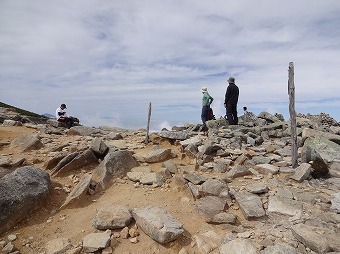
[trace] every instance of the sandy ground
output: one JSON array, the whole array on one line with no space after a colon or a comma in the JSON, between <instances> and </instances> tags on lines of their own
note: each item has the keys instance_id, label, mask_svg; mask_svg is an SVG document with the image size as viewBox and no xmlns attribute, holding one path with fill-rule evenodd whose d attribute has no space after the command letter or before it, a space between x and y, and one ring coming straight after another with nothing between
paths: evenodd
<instances>
[{"instance_id":1,"label":"sandy ground","mask_svg":"<svg viewBox=\"0 0 340 254\"><path fill-rule=\"evenodd\" d=\"M94 195L86 195L76 207L58 210L68 195L61 188L69 186L71 190L74 185L71 178L75 175L81 177L84 173L92 170L97 165L93 165L78 172L73 172L63 177L52 177L53 188L51 197L46 205L30 215L28 219L20 223L17 227L3 235L1 239L5 239L10 234L16 234L18 238L14 243L20 253L44 253L44 247L48 241L60 237L69 238L73 245L77 245L87 234L98 231L91 225L97 209L108 204L114 204L125 205L131 208L144 207L150 205L160 206L164 208L184 225L185 232L181 238L171 243L163 245L158 244L140 230L138 243L131 243L129 239L117 238L118 242L112 253L178 253L181 248L185 247L189 253L195 253L195 247L192 239L193 235L204 229L207 229L212 226L204 222L204 218L194 209L194 200L188 192L176 185L173 178L168 181L168 185L164 187L153 188L149 186L137 186L132 182L126 179L119 179L111 186L105 190ZM10 141L22 134L33 133L37 130L24 127L0 127L0 141ZM34 165L43 169L44 158L40 158L38 152L32 152L21 154L11 151L8 145L0 148L0 154L9 155L13 158L24 157L29 161L37 162ZM179 146L172 145L167 142L162 142L161 147L170 147L178 156L174 159L177 165L186 165L194 170L194 159L180 155ZM62 143L80 137L64 136L54 136ZM161 168L161 162L150 165L155 172ZM214 226L215 231L221 235L226 232L219 226ZM151 144L137 152L146 152L153 146ZM233 211L241 219L240 211ZM113 232L120 232L119 229Z\"/></svg>"}]
</instances>

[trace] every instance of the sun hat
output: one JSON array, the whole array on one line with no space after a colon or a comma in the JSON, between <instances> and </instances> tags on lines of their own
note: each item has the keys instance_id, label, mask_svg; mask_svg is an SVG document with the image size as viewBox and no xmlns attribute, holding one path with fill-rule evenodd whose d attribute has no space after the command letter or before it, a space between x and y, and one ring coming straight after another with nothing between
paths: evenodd
<instances>
[{"instance_id":1,"label":"sun hat","mask_svg":"<svg viewBox=\"0 0 340 254\"><path fill-rule=\"evenodd\" d=\"M207 92L207 87L202 87L201 92Z\"/></svg>"},{"instance_id":2,"label":"sun hat","mask_svg":"<svg viewBox=\"0 0 340 254\"><path fill-rule=\"evenodd\" d=\"M235 83L235 78L234 77L230 77L227 81L230 83Z\"/></svg>"}]
</instances>

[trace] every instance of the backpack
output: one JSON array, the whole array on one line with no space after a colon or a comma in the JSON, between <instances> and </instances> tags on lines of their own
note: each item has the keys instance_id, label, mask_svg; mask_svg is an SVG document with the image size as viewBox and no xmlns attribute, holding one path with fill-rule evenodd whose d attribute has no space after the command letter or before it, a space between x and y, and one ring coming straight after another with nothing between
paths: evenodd
<instances>
[{"instance_id":1,"label":"backpack","mask_svg":"<svg viewBox=\"0 0 340 254\"><path fill-rule=\"evenodd\" d=\"M216 120L215 117L215 116L211 107L210 106L207 110L207 120Z\"/></svg>"}]
</instances>

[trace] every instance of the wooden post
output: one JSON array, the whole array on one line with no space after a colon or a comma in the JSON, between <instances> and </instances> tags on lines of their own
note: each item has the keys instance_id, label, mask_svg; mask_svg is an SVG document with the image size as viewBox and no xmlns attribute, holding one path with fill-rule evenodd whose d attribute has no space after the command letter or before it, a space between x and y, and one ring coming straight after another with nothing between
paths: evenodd
<instances>
[{"instance_id":1,"label":"wooden post","mask_svg":"<svg viewBox=\"0 0 340 254\"><path fill-rule=\"evenodd\" d=\"M149 130L150 126L151 110L151 101L149 104L148 116L147 127L146 133L145 144L148 144L149 138Z\"/></svg>"},{"instance_id":2,"label":"wooden post","mask_svg":"<svg viewBox=\"0 0 340 254\"><path fill-rule=\"evenodd\" d=\"M295 168L298 166L298 161L297 138L296 121L295 100L295 95L294 74L294 66L293 62L289 62L289 75L288 84L289 104L290 119L291 133L291 137L292 157L292 167Z\"/></svg>"}]
</instances>

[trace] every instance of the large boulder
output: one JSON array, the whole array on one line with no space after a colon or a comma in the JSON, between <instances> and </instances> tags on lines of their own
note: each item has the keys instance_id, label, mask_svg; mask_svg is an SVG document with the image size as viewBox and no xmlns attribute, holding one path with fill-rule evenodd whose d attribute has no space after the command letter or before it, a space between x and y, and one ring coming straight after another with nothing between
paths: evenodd
<instances>
[{"instance_id":1,"label":"large boulder","mask_svg":"<svg viewBox=\"0 0 340 254\"><path fill-rule=\"evenodd\" d=\"M133 156L131 152L125 150L123 151L114 151L110 152L106 155L104 159L99 165L93 172L92 176L92 180L97 183L101 185L102 188L105 188L105 186L111 179L119 177L123 177L133 168L139 165Z\"/></svg>"},{"instance_id":2,"label":"large boulder","mask_svg":"<svg viewBox=\"0 0 340 254\"><path fill-rule=\"evenodd\" d=\"M302 149L301 156L301 161L307 163L312 161L311 165L314 170L312 173L312 176L317 177L329 174L329 163L334 162L332 161L340 160L340 145L337 144L321 136L316 136L314 137L310 137L305 140L304 145Z\"/></svg>"},{"instance_id":3,"label":"large boulder","mask_svg":"<svg viewBox=\"0 0 340 254\"><path fill-rule=\"evenodd\" d=\"M44 203L49 195L51 184L50 175L38 168L29 166L18 169L0 179L0 234L11 228L27 216L33 211L37 209L40 205Z\"/></svg>"},{"instance_id":4,"label":"large boulder","mask_svg":"<svg viewBox=\"0 0 340 254\"><path fill-rule=\"evenodd\" d=\"M39 136L35 134L31 134L27 135L23 135L18 137L11 142L10 147L12 149L18 150L20 152L26 152L32 150L37 150L43 147L43 145L41 141Z\"/></svg>"}]
</instances>

